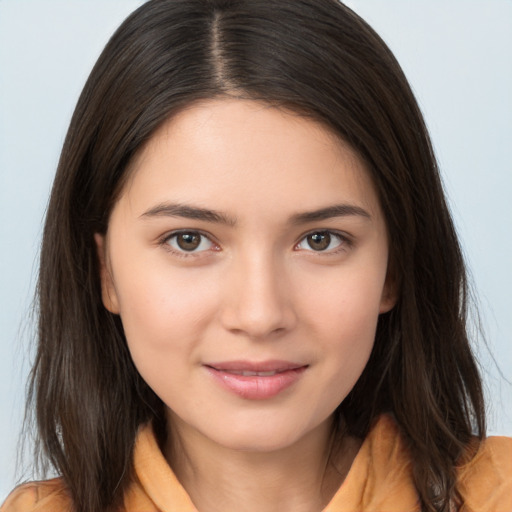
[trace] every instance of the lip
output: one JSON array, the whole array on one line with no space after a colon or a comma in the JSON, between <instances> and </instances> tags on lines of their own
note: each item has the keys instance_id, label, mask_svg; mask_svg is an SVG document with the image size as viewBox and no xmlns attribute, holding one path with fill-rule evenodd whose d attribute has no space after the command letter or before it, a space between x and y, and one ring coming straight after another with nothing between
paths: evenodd
<instances>
[{"instance_id":1,"label":"lip","mask_svg":"<svg viewBox=\"0 0 512 512\"><path fill-rule=\"evenodd\" d=\"M301 378L308 366L301 363L277 360L259 362L247 361L229 361L210 363L203 365L209 374L225 389L245 399L254 400L262 400L269 399L277 395L297 382Z\"/></svg>"}]
</instances>

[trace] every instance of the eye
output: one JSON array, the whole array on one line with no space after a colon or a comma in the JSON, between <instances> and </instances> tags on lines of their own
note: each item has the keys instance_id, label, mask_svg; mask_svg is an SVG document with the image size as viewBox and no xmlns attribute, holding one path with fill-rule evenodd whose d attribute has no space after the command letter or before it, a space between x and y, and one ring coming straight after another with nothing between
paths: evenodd
<instances>
[{"instance_id":1,"label":"eye","mask_svg":"<svg viewBox=\"0 0 512 512\"><path fill-rule=\"evenodd\" d=\"M327 252L338 248L343 245L346 241L341 235L327 231L318 231L307 234L297 245L295 248L305 250L312 250L316 252Z\"/></svg>"},{"instance_id":2,"label":"eye","mask_svg":"<svg viewBox=\"0 0 512 512\"><path fill-rule=\"evenodd\" d=\"M201 233L196 231L180 231L169 236L163 241L177 252L184 252L189 253L206 251L211 249L214 247L214 243L207 237Z\"/></svg>"}]
</instances>

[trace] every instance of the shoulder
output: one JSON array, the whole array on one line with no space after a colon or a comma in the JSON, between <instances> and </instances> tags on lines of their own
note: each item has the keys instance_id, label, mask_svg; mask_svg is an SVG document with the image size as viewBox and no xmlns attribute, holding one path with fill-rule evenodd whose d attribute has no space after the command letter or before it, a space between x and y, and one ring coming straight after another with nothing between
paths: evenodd
<instances>
[{"instance_id":1,"label":"shoulder","mask_svg":"<svg viewBox=\"0 0 512 512\"><path fill-rule=\"evenodd\" d=\"M459 487L468 511L478 511L507 512L512 511L512 438L495 436L488 438L481 442L476 453L472 459L458 467Z\"/></svg>"},{"instance_id":2,"label":"shoulder","mask_svg":"<svg viewBox=\"0 0 512 512\"><path fill-rule=\"evenodd\" d=\"M0 512L46 512L55 511L64 512L72 510L71 501L67 492L65 484L61 478L56 478L51 480L23 484L15 488L0 507Z\"/></svg>"}]
</instances>

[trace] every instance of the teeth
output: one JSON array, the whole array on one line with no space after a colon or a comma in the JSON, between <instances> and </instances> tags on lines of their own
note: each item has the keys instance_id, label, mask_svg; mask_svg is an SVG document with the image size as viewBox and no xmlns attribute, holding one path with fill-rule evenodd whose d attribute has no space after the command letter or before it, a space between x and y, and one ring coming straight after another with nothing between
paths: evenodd
<instances>
[{"instance_id":1,"label":"teeth","mask_svg":"<svg viewBox=\"0 0 512 512\"><path fill-rule=\"evenodd\" d=\"M229 371L226 373L230 373L235 375L248 376L260 376L264 377L268 376L272 376L278 373L278 371L267 371L263 372L245 371L237 371L233 370L235 371Z\"/></svg>"}]
</instances>

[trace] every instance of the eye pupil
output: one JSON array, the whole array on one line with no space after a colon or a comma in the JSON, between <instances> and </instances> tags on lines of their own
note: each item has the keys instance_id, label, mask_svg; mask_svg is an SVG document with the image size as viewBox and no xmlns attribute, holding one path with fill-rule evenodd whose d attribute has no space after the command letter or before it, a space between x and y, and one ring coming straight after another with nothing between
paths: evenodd
<instances>
[{"instance_id":1,"label":"eye pupil","mask_svg":"<svg viewBox=\"0 0 512 512\"><path fill-rule=\"evenodd\" d=\"M313 249L318 251L323 250L329 247L331 241L331 237L329 233L315 233L308 235L307 240L309 246Z\"/></svg>"},{"instance_id":2,"label":"eye pupil","mask_svg":"<svg viewBox=\"0 0 512 512\"><path fill-rule=\"evenodd\" d=\"M176 240L177 244L182 250L189 251L195 250L200 244L201 240L201 236L196 233L181 233L177 235Z\"/></svg>"}]
</instances>

